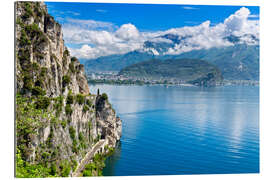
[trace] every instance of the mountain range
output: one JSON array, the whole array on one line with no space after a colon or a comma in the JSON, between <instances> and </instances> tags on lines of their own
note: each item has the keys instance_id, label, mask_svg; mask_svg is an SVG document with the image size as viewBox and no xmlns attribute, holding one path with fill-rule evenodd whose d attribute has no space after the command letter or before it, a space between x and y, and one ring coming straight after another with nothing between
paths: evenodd
<instances>
[{"instance_id":1,"label":"mountain range","mask_svg":"<svg viewBox=\"0 0 270 180\"><path fill-rule=\"evenodd\" d=\"M150 79L154 80L159 80L161 79L169 81L175 81L197 85L202 86L213 86L220 83L223 79L220 71L217 67L206 61L201 60L197 59L172 59L164 60L152 59L154 60L145 61L131 65L127 67L122 69L118 74L118 75L126 77Z\"/></svg>"},{"instance_id":2,"label":"mountain range","mask_svg":"<svg viewBox=\"0 0 270 180\"><path fill-rule=\"evenodd\" d=\"M224 39L232 45L226 46L214 47L206 49L193 46L190 51L178 53L167 53L177 46L186 47L190 46L188 43L191 36L181 36L177 34L168 33L164 35L145 41L142 48L123 54L116 54L89 60L81 59L81 62L84 62L86 71L118 71L130 65L152 59L161 59L161 60L186 58L193 59L199 59L207 61L218 67L225 79L234 80L259 80L259 39L250 34L245 34L240 36L232 35L225 36ZM243 41L243 39L248 39L248 41ZM160 39L164 39L161 42Z\"/></svg>"}]
</instances>

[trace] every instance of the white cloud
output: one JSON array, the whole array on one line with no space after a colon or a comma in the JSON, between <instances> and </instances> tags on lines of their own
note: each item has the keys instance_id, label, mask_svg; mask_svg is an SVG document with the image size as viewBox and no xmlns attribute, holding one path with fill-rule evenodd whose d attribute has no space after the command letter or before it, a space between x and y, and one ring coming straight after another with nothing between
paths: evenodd
<instances>
[{"instance_id":1,"label":"white cloud","mask_svg":"<svg viewBox=\"0 0 270 180\"><path fill-rule=\"evenodd\" d=\"M250 11L246 8L244 7L239 10L234 13L236 14L230 15L226 20L225 18L224 25L226 26L226 30L233 33L233 32L237 32L241 31L245 28L247 21L248 15L249 17Z\"/></svg>"},{"instance_id":2,"label":"white cloud","mask_svg":"<svg viewBox=\"0 0 270 180\"><path fill-rule=\"evenodd\" d=\"M165 38L158 37L150 40L152 41L150 42L161 43L167 43L171 44L174 43L170 40Z\"/></svg>"},{"instance_id":3,"label":"white cloud","mask_svg":"<svg viewBox=\"0 0 270 180\"><path fill-rule=\"evenodd\" d=\"M108 10L100 9L96 9L96 12L102 13L106 13L107 11Z\"/></svg>"},{"instance_id":4,"label":"white cloud","mask_svg":"<svg viewBox=\"0 0 270 180\"><path fill-rule=\"evenodd\" d=\"M68 19L66 23L63 26L63 30L65 42L73 44L78 44L82 46L79 48L70 48L71 54L80 58L90 59L113 54L121 54L138 49L143 49L143 43L147 40L158 43L164 42L168 43L172 43L172 40L160 37L169 33L177 35L182 38L180 44L175 44L175 47L169 48L167 54L177 54L197 49L207 49L213 47L229 46L233 44L224 38L231 35L240 36L241 43L254 44L258 43L254 39L254 37L259 39L259 20L248 20L251 16L250 12L247 8L243 7L225 19L223 23L212 25L210 21L206 21L199 25L195 26L187 26L179 28L173 28L165 31L145 32L140 32L136 27L136 26L130 23L118 27L112 23L90 20ZM160 53L153 49L147 49L152 53L157 55Z\"/></svg>"},{"instance_id":5,"label":"white cloud","mask_svg":"<svg viewBox=\"0 0 270 180\"><path fill-rule=\"evenodd\" d=\"M117 26L110 22L97 21L93 20L86 20L76 19L68 18L66 23L64 23L63 28L67 29L68 28L73 26L80 29L89 30L103 30L112 31L117 28Z\"/></svg>"},{"instance_id":6,"label":"white cloud","mask_svg":"<svg viewBox=\"0 0 270 180\"><path fill-rule=\"evenodd\" d=\"M207 49L213 47L229 46L233 44L224 38L231 35L241 36L240 43L253 44L259 43L253 39L252 36L259 39L259 22L254 20L252 21L247 19L250 17L250 12L247 8L243 7L225 19L223 23L220 23L214 26L210 26L210 21L206 21L200 25L191 27L187 27L171 29L166 32L171 33L184 37L188 36L181 44L175 45L175 47L168 50L167 54L178 54L192 50L199 49ZM246 37L245 34L250 34Z\"/></svg>"},{"instance_id":7,"label":"white cloud","mask_svg":"<svg viewBox=\"0 0 270 180\"><path fill-rule=\"evenodd\" d=\"M188 10L197 10L198 8L193 7L189 6L184 6L181 8Z\"/></svg>"},{"instance_id":8,"label":"white cloud","mask_svg":"<svg viewBox=\"0 0 270 180\"><path fill-rule=\"evenodd\" d=\"M259 18L259 14L251 14L247 17L252 18Z\"/></svg>"},{"instance_id":9,"label":"white cloud","mask_svg":"<svg viewBox=\"0 0 270 180\"><path fill-rule=\"evenodd\" d=\"M127 40L131 40L139 38L140 34L139 36L139 31L137 29L134 25L129 23L130 24L125 24L120 27L116 32L115 35L121 39Z\"/></svg>"},{"instance_id":10,"label":"white cloud","mask_svg":"<svg viewBox=\"0 0 270 180\"><path fill-rule=\"evenodd\" d=\"M66 12L75 16L79 16L80 14L80 13L73 11L68 11Z\"/></svg>"}]
</instances>

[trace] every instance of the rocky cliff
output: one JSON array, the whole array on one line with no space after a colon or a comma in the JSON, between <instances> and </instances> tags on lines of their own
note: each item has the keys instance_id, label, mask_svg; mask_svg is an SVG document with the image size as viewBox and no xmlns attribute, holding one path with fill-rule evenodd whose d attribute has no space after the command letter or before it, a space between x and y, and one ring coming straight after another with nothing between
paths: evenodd
<instances>
[{"instance_id":1,"label":"rocky cliff","mask_svg":"<svg viewBox=\"0 0 270 180\"><path fill-rule=\"evenodd\" d=\"M109 102L106 94L98 95L91 94L84 73L84 66L80 63L76 57L71 57L67 48L64 44L63 35L60 24L55 21L53 17L49 15L45 4L40 2L15 2L16 20L16 39L15 43L16 57L16 130L16 143L17 147L16 160L16 177L23 177L70 176L87 152L91 151L92 147L100 140L106 140L105 152L114 147L121 136L121 121L116 115Z\"/></svg>"}]
</instances>

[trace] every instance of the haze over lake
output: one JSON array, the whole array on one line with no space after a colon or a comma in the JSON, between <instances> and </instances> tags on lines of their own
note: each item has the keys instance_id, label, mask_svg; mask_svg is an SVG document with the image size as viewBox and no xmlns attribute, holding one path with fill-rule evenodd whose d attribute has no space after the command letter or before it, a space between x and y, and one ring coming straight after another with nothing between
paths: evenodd
<instances>
[{"instance_id":1,"label":"haze over lake","mask_svg":"<svg viewBox=\"0 0 270 180\"><path fill-rule=\"evenodd\" d=\"M140 86L90 85L90 89L91 93L96 93L97 89L108 94L109 100L122 120L123 124L123 129L121 141L113 156L109 157L106 161L106 166L103 172L104 176L141 175L152 175L189 174L236 173L259 173L259 87L255 86L228 86L208 88L193 87L165 86Z\"/></svg>"}]
</instances>

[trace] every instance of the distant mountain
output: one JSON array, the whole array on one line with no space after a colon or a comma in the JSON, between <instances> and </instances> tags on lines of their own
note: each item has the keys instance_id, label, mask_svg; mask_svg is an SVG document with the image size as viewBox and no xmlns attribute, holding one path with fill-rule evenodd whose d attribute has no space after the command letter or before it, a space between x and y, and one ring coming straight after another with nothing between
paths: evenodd
<instances>
[{"instance_id":1,"label":"distant mountain","mask_svg":"<svg viewBox=\"0 0 270 180\"><path fill-rule=\"evenodd\" d=\"M100 57L94 60L89 60L85 62L86 71L118 71L123 68L130 65L135 64L135 63L145 61L154 58L155 56L148 53L137 51L133 51L122 55L112 55L108 56Z\"/></svg>"},{"instance_id":2,"label":"distant mountain","mask_svg":"<svg viewBox=\"0 0 270 180\"><path fill-rule=\"evenodd\" d=\"M220 83L223 79L220 70L215 66L206 61L195 59L173 59L175 60L170 59L165 61L154 59L156 60L151 60L138 63L131 65L121 70L118 75L121 75L127 77L134 77L138 78L139 77L151 79L167 79L165 80L173 79L177 81L181 81L197 85L205 86L209 86L216 85L216 83Z\"/></svg>"},{"instance_id":3,"label":"distant mountain","mask_svg":"<svg viewBox=\"0 0 270 180\"><path fill-rule=\"evenodd\" d=\"M213 48L206 50L195 50L178 55L174 56L164 56L161 58L165 59L169 58L171 59L188 58L192 58L205 60L214 64L221 70L222 74L225 79L234 80L259 80L259 46L250 46L241 44L243 45L238 45L221 48Z\"/></svg>"},{"instance_id":4,"label":"distant mountain","mask_svg":"<svg viewBox=\"0 0 270 180\"><path fill-rule=\"evenodd\" d=\"M247 39L254 44L259 44L259 39L252 35L246 34L241 36L230 35L223 38L234 45L222 47L218 47L207 49L193 50L179 54L169 55L168 51L176 46L188 46L188 39L193 36L182 36L174 34L165 34L165 35L156 37L151 40L145 41L142 48L125 54L117 55L112 55L90 60L84 60L85 67L87 71L118 71L125 67L136 63L145 61L156 58L157 59L176 59L183 58L198 59L202 59L212 63L216 65L221 71L225 79L240 80L259 80L259 45L251 45L247 43L242 43L243 39Z\"/></svg>"}]
</instances>

